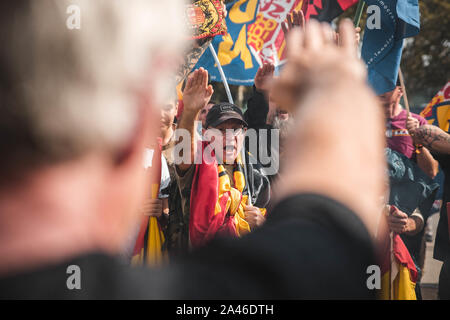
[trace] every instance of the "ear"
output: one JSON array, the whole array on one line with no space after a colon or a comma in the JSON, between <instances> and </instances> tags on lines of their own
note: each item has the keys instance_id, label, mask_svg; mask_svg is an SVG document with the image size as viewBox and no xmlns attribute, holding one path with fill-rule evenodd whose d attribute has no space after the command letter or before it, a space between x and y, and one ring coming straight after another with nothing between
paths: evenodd
<instances>
[{"instance_id":1,"label":"ear","mask_svg":"<svg viewBox=\"0 0 450 320\"><path fill-rule=\"evenodd\" d=\"M139 223L140 216L140 207L145 196L151 192L151 178L155 176L157 166L153 166L145 170L143 164L145 147L150 147L156 144L157 140L156 135L158 128L157 122L160 117L156 114L159 110L149 104L139 102L138 113L134 129L121 149L117 151L112 159L109 169L105 174L105 181L102 189L103 195L98 217L99 221L104 221L109 218L108 224L104 227L110 236L112 245L118 248L123 245L126 238L130 231L134 227Z\"/></svg>"},{"instance_id":2,"label":"ear","mask_svg":"<svg viewBox=\"0 0 450 320\"><path fill-rule=\"evenodd\" d=\"M157 131L159 115L154 112L158 111L145 99L142 98L137 109L137 118L134 129L121 149L116 152L114 158L114 166L125 166L130 162L141 161L143 156L143 151L145 147L156 144Z\"/></svg>"}]
</instances>

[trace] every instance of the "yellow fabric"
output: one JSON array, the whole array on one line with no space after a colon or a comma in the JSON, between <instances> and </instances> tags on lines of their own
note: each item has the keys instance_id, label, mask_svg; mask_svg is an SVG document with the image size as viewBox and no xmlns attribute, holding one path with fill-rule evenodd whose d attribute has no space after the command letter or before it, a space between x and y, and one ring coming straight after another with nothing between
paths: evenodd
<instances>
[{"instance_id":1,"label":"yellow fabric","mask_svg":"<svg viewBox=\"0 0 450 320\"><path fill-rule=\"evenodd\" d=\"M219 196L215 208L215 214L219 213L222 209L220 205L220 201L225 194L229 192L229 197L225 206L225 209L232 217L233 215L236 228L236 233L239 237L251 231L248 223L245 219L244 207L248 202L248 195L241 195L245 187L245 178L244 173L238 170L234 170L233 175L234 183L234 187L231 187L231 181L223 165L218 165L219 183ZM242 163L240 154L237 159L237 167L242 169ZM263 209L259 209L262 215L266 215L266 210L264 207Z\"/></svg>"},{"instance_id":2,"label":"yellow fabric","mask_svg":"<svg viewBox=\"0 0 450 320\"><path fill-rule=\"evenodd\" d=\"M146 264L153 266L155 265L159 265L165 261L165 258L162 251L162 246L165 241L164 236L160 228L156 217L150 217L149 221L148 232L147 253L147 257Z\"/></svg>"},{"instance_id":3,"label":"yellow fabric","mask_svg":"<svg viewBox=\"0 0 450 320\"><path fill-rule=\"evenodd\" d=\"M147 248L145 264L144 261L144 249L142 249L140 253L132 257L131 264L134 266L146 264L152 266L160 265L167 260L167 256L162 250L162 245L164 244L165 240L164 234L160 228L156 217L150 217L148 223L148 234L146 248ZM159 184L152 184L152 190L151 195L152 199L156 199L158 196L159 188Z\"/></svg>"},{"instance_id":4,"label":"yellow fabric","mask_svg":"<svg viewBox=\"0 0 450 320\"><path fill-rule=\"evenodd\" d=\"M416 300L415 287L416 284L410 280L410 273L407 267L403 266L404 265L399 265L399 272L394 281L394 300Z\"/></svg>"},{"instance_id":5,"label":"yellow fabric","mask_svg":"<svg viewBox=\"0 0 450 320\"><path fill-rule=\"evenodd\" d=\"M390 300L390 293L391 289L390 280L390 271L383 273L381 280L381 289L379 292L378 299L383 300Z\"/></svg>"},{"instance_id":6,"label":"yellow fabric","mask_svg":"<svg viewBox=\"0 0 450 320\"><path fill-rule=\"evenodd\" d=\"M411 281L410 274L408 268L400 264L398 264L399 271L395 278L391 284L391 275L390 271L383 274L381 281L381 288L379 296L379 299L384 300L417 300L415 292L415 288L416 284Z\"/></svg>"}]
</instances>

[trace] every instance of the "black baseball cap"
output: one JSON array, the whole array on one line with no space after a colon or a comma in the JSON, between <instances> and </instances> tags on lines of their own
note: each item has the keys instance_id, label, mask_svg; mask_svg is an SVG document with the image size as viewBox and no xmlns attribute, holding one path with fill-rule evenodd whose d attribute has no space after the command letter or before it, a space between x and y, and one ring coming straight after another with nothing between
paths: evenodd
<instances>
[{"instance_id":1,"label":"black baseball cap","mask_svg":"<svg viewBox=\"0 0 450 320\"><path fill-rule=\"evenodd\" d=\"M232 119L240 120L245 127L249 126L244 119L243 114L240 108L233 104L224 102L225 103L220 103L213 106L209 111L206 118L205 124L206 128L215 127L226 121Z\"/></svg>"}]
</instances>

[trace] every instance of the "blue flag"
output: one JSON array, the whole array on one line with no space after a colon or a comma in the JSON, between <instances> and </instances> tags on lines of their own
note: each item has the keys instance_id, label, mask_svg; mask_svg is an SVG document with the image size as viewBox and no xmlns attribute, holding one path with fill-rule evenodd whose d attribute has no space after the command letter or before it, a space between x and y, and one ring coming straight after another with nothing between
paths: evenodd
<instances>
[{"instance_id":1,"label":"blue flag","mask_svg":"<svg viewBox=\"0 0 450 320\"><path fill-rule=\"evenodd\" d=\"M281 26L287 15L294 10L300 10L307 0L234 0L227 4L228 15L226 19L228 34L223 36L216 36L212 42L229 84L253 86L255 74L261 65L269 62L275 65L277 73L279 67L286 61L286 45ZM222 81L211 52L207 50L199 60L195 68L204 67L209 73L212 81Z\"/></svg>"},{"instance_id":2,"label":"blue flag","mask_svg":"<svg viewBox=\"0 0 450 320\"><path fill-rule=\"evenodd\" d=\"M403 39L414 36L420 31L420 17L418 0L364 0L368 6L368 17L364 34L362 50L362 57L368 67L368 80L377 95L393 90L396 85L401 58L403 45Z\"/></svg>"}]
</instances>

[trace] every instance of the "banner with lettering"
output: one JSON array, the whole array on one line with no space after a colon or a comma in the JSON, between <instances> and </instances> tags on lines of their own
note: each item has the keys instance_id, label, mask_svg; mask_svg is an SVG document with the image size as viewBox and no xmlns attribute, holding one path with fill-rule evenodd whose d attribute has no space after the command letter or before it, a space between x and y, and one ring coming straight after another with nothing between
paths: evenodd
<instances>
[{"instance_id":1,"label":"banner with lettering","mask_svg":"<svg viewBox=\"0 0 450 320\"><path fill-rule=\"evenodd\" d=\"M228 15L226 19L228 34L221 36L216 36L213 40L213 45L218 55L219 60L229 83L236 85L253 85L254 77L259 67L264 63L271 62L277 68L285 62L286 50L286 45L283 32L280 24L285 21L287 14L295 10L301 10L304 0L236 0L227 4ZM202 67L208 70L212 81L221 81L220 75L210 51L206 50L194 69Z\"/></svg>"}]
</instances>

